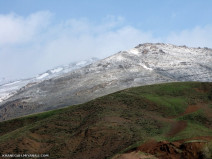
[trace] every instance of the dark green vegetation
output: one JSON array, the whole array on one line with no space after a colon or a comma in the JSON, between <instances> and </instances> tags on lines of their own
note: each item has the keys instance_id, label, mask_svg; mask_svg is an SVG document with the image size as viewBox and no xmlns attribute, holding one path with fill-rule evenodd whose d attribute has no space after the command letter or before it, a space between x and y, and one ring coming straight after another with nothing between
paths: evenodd
<instances>
[{"instance_id":1,"label":"dark green vegetation","mask_svg":"<svg viewBox=\"0 0 212 159\"><path fill-rule=\"evenodd\" d=\"M98 158L96 159L111 157L118 153L129 150L150 139L154 139L158 141L164 140L173 141L183 139L191 139L195 137L212 136L212 83L185 82L187 83L175 83L161 84L132 88L117 92L91 101L84 104L69 107L62 109L32 115L3 122L0 123L0 154L11 153L35 153L37 154L46 153L50 154L50 158Z\"/></svg>"}]
</instances>

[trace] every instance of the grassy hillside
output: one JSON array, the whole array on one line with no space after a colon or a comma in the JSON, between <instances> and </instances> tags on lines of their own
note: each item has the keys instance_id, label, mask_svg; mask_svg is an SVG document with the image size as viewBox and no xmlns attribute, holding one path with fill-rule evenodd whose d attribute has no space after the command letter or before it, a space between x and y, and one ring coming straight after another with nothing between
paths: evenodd
<instances>
[{"instance_id":1,"label":"grassy hillside","mask_svg":"<svg viewBox=\"0 0 212 159\"><path fill-rule=\"evenodd\" d=\"M126 152L134 149L143 143L149 140L173 142L186 139L189 141L199 137L204 138L204 142L211 146L210 140L212 139L212 83L185 82L187 83L175 83L161 84L132 88L117 92L91 101L84 104L69 107L62 109L41 113L7 121L0 123L0 154L14 153L39 154L50 154L49 158L71 158L82 159L97 158L95 159L106 158L111 158L116 154Z\"/></svg>"}]
</instances>

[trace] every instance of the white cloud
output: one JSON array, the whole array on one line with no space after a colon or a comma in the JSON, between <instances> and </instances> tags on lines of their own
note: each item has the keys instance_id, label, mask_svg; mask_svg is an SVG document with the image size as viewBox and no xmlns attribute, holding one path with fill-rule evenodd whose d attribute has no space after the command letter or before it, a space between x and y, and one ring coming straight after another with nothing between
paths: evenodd
<instances>
[{"instance_id":1,"label":"white cloud","mask_svg":"<svg viewBox=\"0 0 212 159\"><path fill-rule=\"evenodd\" d=\"M40 64L45 64L45 61L50 61L54 64L58 65L63 63L67 63L71 61L80 60L92 57L96 57L103 58L115 53L121 50L129 49L135 46L139 43L149 41L154 42L154 40L151 33L145 33L138 30L130 26L124 26L117 29L112 29L114 28L107 24L96 25L83 22L82 21L72 20L71 25L67 28L64 26L59 29L58 33L57 38L49 40L44 47L43 51L44 56L40 60Z\"/></svg>"},{"instance_id":2,"label":"white cloud","mask_svg":"<svg viewBox=\"0 0 212 159\"><path fill-rule=\"evenodd\" d=\"M28 42L32 40L38 34L47 26L50 20L51 14L51 13L46 11L44 12L39 12L32 14L25 18L17 15L13 13L6 15L0 15L0 46L2 47L5 45L20 44Z\"/></svg>"},{"instance_id":3,"label":"white cloud","mask_svg":"<svg viewBox=\"0 0 212 159\"><path fill-rule=\"evenodd\" d=\"M94 23L85 18L83 19L68 19L68 20L56 23L54 20L53 14L47 11L42 11L30 15L26 17L24 17L14 14L0 15L0 68L7 68L5 69L1 69L0 73L0 77L15 78L23 78L35 75L36 74L58 65L65 64L75 61L81 60L92 57L96 57L103 58L113 54L121 50L129 49L141 43L150 42L165 42L182 45L196 46L205 46L212 47L212 40L211 36L212 30L212 26L201 27L197 27L193 29L184 31L177 33L174 32L165 37L155 37L152 32L145 32L134 27L125 24L126 22L123 17L110 16L104 17L100 23Z\"/></svg>"},{"instance_id":4,"label":"white cloud","mask_svg":"<svg viewBox=\"0 0 212 159\"><path fill-rule=\"evenodd\" d=\"M188 30L184 30L180 32L176 33L174 32L172 33L166 38L166 42L171 43L178 45L186 45L194 47L211 47L212 49L212 26L210 25L209 25L202 27L198 26L192 29Z\"/></svg>"}]
</instances>

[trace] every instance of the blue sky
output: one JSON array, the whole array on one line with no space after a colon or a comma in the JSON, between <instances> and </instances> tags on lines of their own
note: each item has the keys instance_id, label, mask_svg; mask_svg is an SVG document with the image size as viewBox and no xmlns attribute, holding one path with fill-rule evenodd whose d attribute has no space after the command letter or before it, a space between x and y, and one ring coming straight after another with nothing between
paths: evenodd
<instances>
[{"instance_id":1,"label":"blue sky","mask_svg":"<svg viewBox=\"0 0 212 159\"><path fill-rule=\"evenodd\" d=\"M0 68L7 68L0 71L0 79L4 77L10 79L29 77L53 67L64 64L93 57L103 58L113 54L121 50L129 49L141 43L148 42L162 42L195 47L201 46L212 47L212 0L0 0Z\"/></svg>"},{"instance_id":2,"label":"blue sky","mask_svg":"<svg viewBox=\"0 0 212 159\"><path fill-rule=\"evenodd\" d=\"M6 0L0 0L0 14L7 14L13 12L19 15L24 16L34 13L38 11L49 11L54 14L54 22L60 22L72 18L87 18L93 22L98 23L102 21L104 17L109 15L116 16L121 16L125 18L125 23L146 31L151 31L155 34L159 36L167 35L169 32L176 31L180 31L184 29L191 29L197 26L204 26L210 24L212 21L212 1L210 0L143 0Z\"/></svg>"}]
</instances>

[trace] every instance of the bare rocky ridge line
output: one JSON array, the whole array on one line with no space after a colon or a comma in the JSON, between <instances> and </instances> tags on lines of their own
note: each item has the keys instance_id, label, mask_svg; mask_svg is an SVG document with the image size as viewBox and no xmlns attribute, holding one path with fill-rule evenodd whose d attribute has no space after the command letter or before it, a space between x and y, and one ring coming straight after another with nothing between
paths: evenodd
<instances>
[{"instance_id":1,"label":"bare rocky ridge line","mask_svg":"<svg viewBox=\"0 0 212 159\"><path fill-rule=\"evenodd\" d=\"M71 63L67 65L62 65L46 71L40 74L35 77L30 78L26 79L21 79L13 81L6 81L8 80L2 81L0 79L0 103L5 100L17 93L18 90L19 92L19 89L24 89L48 79L50 79L54 77L58 77L74 70L74 69L78 69L94 62L97 61L97 58L90 58L90 59L82 61L76 62Z\"/></svg>"},{"instance_id":2,"label":"bare rocky ridge line","mask_svg":"<svg viewBox=\"0 0 212 159\"><path fill-rule=\"evenodd\" d=\"M16 94L0 104L0 121L6 120L25 115L59 108L69 105L82 103L90 100L113 92L127 88L144 85L178 81L193 81L212 82L212 50L207 48L190 48L183 46L177 46L169 44L163 44L159 43L155 44L147 43L145 44L141 44L130 50L126 51L122 51L105 59L95 62L89 65L66 74L46 80L42 82L23 89L16 93Z\"/></svg>"}]
</instances>

